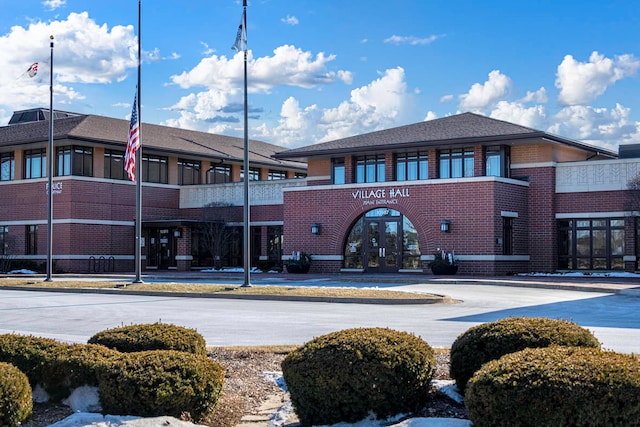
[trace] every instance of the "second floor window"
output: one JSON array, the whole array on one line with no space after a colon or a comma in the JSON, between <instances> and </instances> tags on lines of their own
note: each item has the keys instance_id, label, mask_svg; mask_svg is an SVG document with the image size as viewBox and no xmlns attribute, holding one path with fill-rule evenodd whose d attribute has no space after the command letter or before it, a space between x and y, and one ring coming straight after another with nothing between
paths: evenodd
<instances>
[{"instance_id":1,"label":"second floor window","mask_svg":"<svg viewBox=\"0 0 640 427\"><path fill-rule=\"evenodd\" d=\"M377 155L375 156L362 156L356 158L355 179L356 183L385 182L385 162L384 155Z\"/></svg>"},{"instance_id":2,"label":"second floor window","mask_svg":"<svg viewBox=\"0 0 640 427\"><path fill-rule=\"evenodd\" d=\"M128 178L124 170L124 151L112 150L105 149L104 158L104 177L108 179L120 179L118 180L128 179Z\"/></svg>"},{"instance_id":3,"label":"second floor window","mask_svg":"<svg viewBox=\"0 0 640 427\"><path fill-rule=\"evenodd\" d=\"M142 178L144 182L159 183L168 183L168 161L166 157L147 155L143 155L142 162Z\"/></svg>"},{"instance_id":4,"label":"second floor window","mask_svg":"<svg viewBox=\"0 0 640 427\"><path fill-rule=\"evenodd\" d=\"M260 178L260 169L258 168L251 168L250 166L249 173L249 181L258 181ZM242 169L241 172L241 180L244 181L244 169Z\"/></svg>"},{"instance_id":5,"label":"second floor window","mask_svg":"<svg viewBox=\"0 0 640 427\"><path fill-rule=\"evenodd\" d=\"M46 148L40 148L42 149L25 150L24 155L24 179L32 179L46 177L46 167L47 169L46 160Z\"/></svg>"},{"instance_id":6,"label":"second floor window","mask_svg":"<svg viewBox=\"0 0 640 427\"><path fill-rule=\"evenodd\" d=\"M8 153L0 153L0 181L11 181L15 179L15 161L13 151Z\"/></svg>"},{"instance_id":7,"label":"second floor window","mask_svg":"<svg viewBox=\"0 0 640 427\"><path fill-rule=\"evenodd\" d=\"M398 154L396 158L396 180L400 181L423 180L428 179L428 157L427 153L419 153Z\"/></svg>"},{"instance_id":8,"label":"second floor window","mask_svg":"<svg viewBox=\"0 0 640 427\"><path fill-rule=\"evenodd\" d=\"M335 158L331 160L332 172L332 184L345 184L345 162L344 158Z\"/></svg>"},{"instance_id":9,"label":"second floor window","mask_svg":"<svg viewBox=\"0 0 640 427\"><path fill-rule=\"evenodd\" d=\"M286 171L278 170L274 170L270 169L268 172L268 180L275 180L286 179Z\"/></svg>"},{"instance_id":10,"label":"second floor window","mask_svg":"<svg viewBox=\"0 0 640 427\"><path fill-rule=\"evenodd\" d=\"M487 148L485 152L485 175L489 176L510 177L510 151L508 146L493 146Z\"/></svg>"},{"instance_id":11,"label":"second floor window","mask_svg":"<svg viewBox=\"0 0 640 427\"><path fill-rule=\"evenodd\" d=\"M231 182L231 165L217 165L210 168L207 172L207 183L210 184L228 183Z\"/></svg>"},{"instance_id":12,"label":"second floor window","mask_svg":"<svg viewBox=\"0 0 640 427\"><path fill-rule=\"evenodd\" d=\"M439 155L439 178L449 178L474 177L474 152L472 148L465 148L463 149L450 149L440 150Z\"/></svg>"},{"instance_id":13,"label":"second floor window","mask_svg":"<svg viewBox=\"0 0 640 427\"><path fill-rule=\"evenodd\" d=\"M57 176L67 176L71 175L78 176L93 176L93 149L89 147L71 146L66 146L57 148Z\"/></svg>"},{"instance_id":14,"label":"second floor window","mask_svg":"<svg viewBox=\"0 0 640 427\"><path fill-rule=\"evenodd\" d=\"M201 183L200 174L201 167L200 162L196 161L180 159L178 161L178 185L196 185Z\"/></svg>"}]
</instances>

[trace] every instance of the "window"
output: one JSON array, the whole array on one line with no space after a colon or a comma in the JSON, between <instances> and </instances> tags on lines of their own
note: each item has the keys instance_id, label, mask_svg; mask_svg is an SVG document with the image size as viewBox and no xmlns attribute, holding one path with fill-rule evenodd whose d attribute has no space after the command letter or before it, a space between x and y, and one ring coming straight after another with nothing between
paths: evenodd
<instances>
[{"instance_id":1,"label":"window","mask_svg":"<svg viewBox=\"0 0 640 427\"><path fill-rule=\"evenodd\" d=\"M283 225L276 225L274 226L267 226L267 234L268 248L267 250L268 260L272 262L276 265L281 266L282 264L282 233Z\"/></svg>"},{"instance_id":2,"label":"window","mask_svg":"<svg viewBox=\"0 0 640 427\"><path fill-rule=\"evenodd\" d=\"M260 169L258 168L251 168L250 166L249 173L249 181L258 181L260 178ZM242 169L241 172L241 180L244 181L244 169Z\"/></svg>"},{"instance_id":3,"label":"window","mask_svg":"<svg viewBox=\"0 0 640 427\"><path fill-rule=\"evenodd\" d=\"M71 175L78 176L93 176L93 149L89 147L71 146L66 146L57 148L57 176L67 176Z\"/></svg>"},{"instance_id":4,"label":"window","mask_svg":"<svg viewBox=\"0 0 640 427\"><path fill-rule=\"evenodd\" d=\"M493 146L487 148L485 152L485 175L489 176L510 177L510 150L508 146Z\"/></svg>"},{"instance_id":5,"label":"window","mask_svg":"<svg viewBox=\"0 0 640 427\"><path fill-rule=\"evenodd\" d=\"M623 258L625 249L624 236L624 219L573 219L558 221L558 269L597 270L624 270L624 262Z\"/></svg>"},{"instance_id":6,"label":"window","mask_svg":"<svg viewBox=\"0 0 640 427\"><path fill-rule=\"evenodd\" d=\"M179 159L178 162L178 185L196 185L201 183L200 173L201 169L201 165L199 161Z\"/></svg>"},{"instance_id":7,"label":"window","mask_svg":"<svg viewBox=\"0 0 640 427\"><path fill-rule=\"evenodd\" d=\"M376 156L364 156L356 158L355 179L356 183L385 182L385 160L384 155L378 155Z\"/></svg>"},{"instance_id":8,"label":"window","mask_svg":"<svg viewBox=\"0 0 640 427\"><path fill-rule=\"evenodd\" d=\"M427 153L419 153L398 154L396 158L396 180L399 181L423 180L428 179L428 157Z\"/></svg>"},{"instance_id":9,"label":"window","mask_svg":"<svg viewBox=\"0 0 640 427\"><path fill-rule=\"evenodd\" d=\"M142 176L143 181L155 183L168 183L168 161L166 157L143 155L142 160Z\"/></svg>"},{"instance_id":10,"label":"window","mask_svg":"<svg viewBox=\"0 0 640 427\"><path fill-rule=\"evenodd\" d=\"M26 150L24 153L24 179L32 179L46 177L46 170L47 166L46 155L46 148L40 148L42 149Z\"/></svg>"},{"instance_id":11,"label":"window","mask_svg":"<svg viewBox=\"0 0 640 427\"><path fill-rule=\"evenodd\" d=\"M104 177L108 179L117 179L122 180L128 178L125 172L124 167L124 151L110 150L106 149L104 156Z\"/></svg>"},{"instance_id":12,"label":"window","mask_svg":"<svg viewBox=\"0 0 640 427\"><path fill-rule=\"evenodd\" d=\"M8 153L0 153L0 181L11 181L15 179L15 163L13 151Z\"/></svg>"},{"instance_id":13,"label":"window","mask_svg":"<svg viewBox=\"0 0 640 427\"><path fill-rule=\"evenodd\" d=\"M454 149L440 150L439 155L439 164L440 168L439 173L439 178L449 178L472 177L474 176L474 153L472 148L465 148L463 149Z\"/></svg>"},{"instance_id":14,"label":"window","mask_svg":"<svg viewBox=\"0 0 640 427\"><path fill-rule=\"evenodd\" d=\"M0 255L8 255L10 252L9 244L8 239L8 233L9 229L8 226L0 226Z\"/></svg>"},{"instance_id":15,"label":"window","mask_svg":"<svg viewBox=\"0 0 640 427\"><path fill-rule=\"evenodd\" d=\"M228 183L231 182L231 165L217 165L210 168L207 172L207 183L210 184Z\"/></svg>"},{"instance_id":16,"label":"window","mask_svg":"<svg viewBox=\"0 0 640 427\"><path fill-rule=\"evenodd\" d=\"M514 217L503 217L503 227L502 250L502 255L513 255L513 227Z\"/></svg>"},{"instance_id":17,"label":"window","mask_svg":"<svg viewBox=\"0 0 640 427\"><path fill-rule=\"evenodd\" d=\"M286 179L286 171L278 170L274 170L270 169L268 172L268 180L277 180Z\"/></svg>"},{"instance_id":18,"label":"window","mask_svg":"<svg viewBox=\"0 0 640 427\"><path fill-rule=\"evenodd\" d=\"M332 174L332 183L338 185L345 184L345 162L344 158L331 158Z\"/></svg>"},{"instance_id":19,"label":"window","mask_svg":"<svg viewBox=\"0 0 640 427\"><path fill-rule=\"evenodd\" d=\"M38 225L26 225L26 236L25 240L26 244L25 253L27 255L33 255L37 254L37 237Z\"/></svg>"},{"instance_id":20,"label":"window","mask_svg":"<svg viewBox=\"0 0 640 427\"><path fill-rule=\"evenodd\" d=\"M306 178L307 176L307 174L302 172L295 172L294 177L295 179L299 179Z\"/></svg>"}]
</instances>

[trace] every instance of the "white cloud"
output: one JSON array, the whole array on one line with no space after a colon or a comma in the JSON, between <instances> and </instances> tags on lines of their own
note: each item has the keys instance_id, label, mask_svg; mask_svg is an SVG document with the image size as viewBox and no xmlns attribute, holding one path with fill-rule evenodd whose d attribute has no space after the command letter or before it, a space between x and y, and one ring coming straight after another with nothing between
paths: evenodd
<instances>
[{"instance_id":1,"label":"white cloud","mask_svg":"<svg viewBox=\"0 0 640 427\"><path fill-rule=\"evenodd\" d=\"M424 120L425 121L433 120L438 118L437 114L431 111L429 111L426 116Z\"/></svg>"},{"instance_id":2,"label":"white cloud","mask_svg":"<svg viewBox=\"0 0 640 427\"><path fill-rule=\"evenodd\" d=\"M294 26L299 24L299 21L297 17L289 15L287 15L286 18L282 18L281 21L281 22Z\"/></svg>"},{"instance_id":3,"label":"white cloud","mask_svg":"<svg viewBox=\"0 0 640 427\"><path fill-rule=\"evenodd\" d=\"M476 83L472 85L468 93L459 96L460 100L459 108L463 111L479 111L488 108L502 98L506 97L509 93L512 83L510 78L502 73L498 70L493 70L488 74L488 79L484 84Z\"/></svg>"},{"instance_id":4,"label":"white cloud","mask_svg":"<svg viewBox=\"0 0 640 427\"><path fill-rule=\"evenodd\" d=\"M50 49L50 35L54 35L54 62L56 103L65 104L84 97L68 84L73 83L97 83L104 84L122 80L127 77L129 71L137 66L137 43L132 26L115 26L109 29L106 24L99 25L85 13L71 13L66 19L47 22L32 22L27 27L15 26L11 28L10 32L0 37L0 105L7 105L13 110L45 105L48 99L48 84ZM35 61L39 62L39 74L33 79L18 77Z\"/></svg>"},{"instance_id":5,"label":"white cloud","mask_svg":"<svg viewBox=\"0 0 640 427\"><path fill-rule=\"evenodd\" d=\"M451 101L454 99L454 95L450 94L446 94L448 95L445 95L440 98L440 102L443 103Z\"/></svg>"},{"instance_id":6,"label":"white cloud","mask_svg":"<svg viewBox=\"0 0 640 427\"><path fill-rule=\"evenodd\" d=\"M265 122L257 128L256 138L268 139L279 145L290 147L320 142L391 127L402 121L412 109L413 100L406 87L404 70L400 67L386 70L379 78L364 86L352 90L350 100L341 102L337 107L321 109L316 104L302 108L297 100L291 96L284 102L280 114L278 126L271 128Z\"/></svg>"},{"instance_id":7,"label":"white cloud","mask_svg":"<svg viewBox=\"0 0 640 427\"><path fill-rule=\"evenodd\" d=\"M537 129L544 129L547 123L546 112L544 107L540 105L536 105L528 107L521 103L517 102L499 101L489 114L490 117L510 122Z\"/></svg>"},{"instance_id":8,"label":"white cloud","mask_svg":"<svg viewBox=\"0 0 640 427\"><path fill-rule=\"evenodd\" d=\"M66 0L46 0L41 3L49 10L54 10L65 5L66 4Z\"/></svg>"},{"instance_id":9,"label":"white cloud","mask_svg":"<svg viewBox=\"0 0 640 427\"><path fill-rule=\"evenodd\" d=\"M559 101L565 105L585 105L591 102L604 93L609 86L621 79L635 74L640 67L640 61L632 55L625 55L617 56L613 59L607 58L595 51L591 55L588 62L577 62L572 55L566 55L557 70L556 87L560 88Z\"/></svg>"},{"instance_id":10,"label":"white cloud","mask_svg":"<svg viewBox=\"0 0 640 427\"><path fill-rule=\"evenodd\" d=\"M426 45L431 43L444 36L432 35L427 37L403 36L393 35L384 40L384 43L396 44L397 45L401 44L418 45Z\"/></svg>"}]
</instances>

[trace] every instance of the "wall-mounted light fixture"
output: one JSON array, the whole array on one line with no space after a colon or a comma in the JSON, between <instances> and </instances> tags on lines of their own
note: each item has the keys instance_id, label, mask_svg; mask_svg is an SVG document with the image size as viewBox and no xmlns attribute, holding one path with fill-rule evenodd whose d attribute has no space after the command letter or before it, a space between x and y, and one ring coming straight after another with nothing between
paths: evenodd
<instances>
[{"instance_id":1,"label":"wall-mounted light fixture","mask_svg":"<svg viewBox=\"0 0 640 427\"><path fill-rule=\"evenodd\" d=\"M450 227L451 221L447 219L443 219L440 223L440 228L441 232L447 233L450 232Z\"/></svg>"},{"instance_id":2,"label":"wall-mounted light fixture","mask_svg":"<svg viewBox=\"0 0 640 427\"><path fill-rule=\"evenodd\" d=\"M320 235L321 231L321 224L317 223L315 223L311 225L311 233L314 235Z\"/></svg>"},{"instance_id":3,"label":"wall-mounted light fixture","mask_svg":"<svg viewBox=\"0 0 640 427\"><path fill-rule=\"evenodd\" d=\"M174 237L177 238L181 238L182 236L181 229L177 229L175 230L174 231Z\"/></svg>"}]
</instances>

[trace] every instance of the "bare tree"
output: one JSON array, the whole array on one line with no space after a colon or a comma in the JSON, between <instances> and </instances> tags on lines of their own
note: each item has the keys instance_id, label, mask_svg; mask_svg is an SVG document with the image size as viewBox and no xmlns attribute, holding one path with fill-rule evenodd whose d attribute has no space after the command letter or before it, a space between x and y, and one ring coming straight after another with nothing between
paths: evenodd
<instances>
[{"instance_id":1,"label":"bare tree","mask_svg":"<svg viewBox=\"0 0 640 427\"><path fill-rule=\"evenodd\" d=\"M640 214L640 172L627 182L627 189L628 189L626 201L626 210L633 211L635 215Z\"/></svg>"},{"instance_id":2,"label":"bare tree","mask_svg":"<svg viewBox=\"0 0 640 427\"><path fill-rule=\"evenodd\" d=\"M13 239L5 234L0 239L0 245L3 247L0 247L0 272L6 273L10 271L14 260L15 260L16 256L13 250L15 245L14 239Z\"/></svg>"},{"instance_id":3,"label":"bare tree","mask_svg":"<svg viewBox=\"0 0 640 427\"><path fill-rule=\"evenodd\" d=\"M212 258L215 270L222 268L222 261L228 253L229 249L228 243L234 234L233 228L228 226L229 222L239 221L239 209L229 204L215 202L206 205L202 209L202 215L198 230L200 235L202 247L206 249Z\"/></svg>"}]
</instances>

